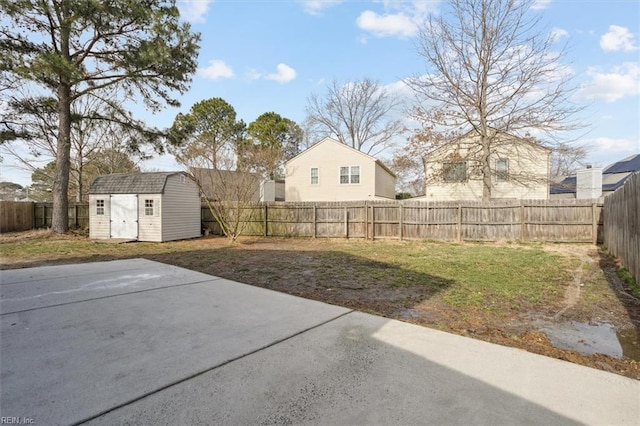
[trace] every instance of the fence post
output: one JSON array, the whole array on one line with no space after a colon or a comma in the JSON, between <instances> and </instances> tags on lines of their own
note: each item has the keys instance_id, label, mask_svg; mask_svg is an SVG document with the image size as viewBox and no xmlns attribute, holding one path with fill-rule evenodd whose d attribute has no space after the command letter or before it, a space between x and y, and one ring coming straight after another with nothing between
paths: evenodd
<instances>
[{"instance_id":1,"label":"fence post","mask_svg":"<svg viewBox=\"0 0 640 426\"><path fill-rule=\"evenodd\" d=\"M457 222L456 226L457 230L457 240L458 242L462 241L462 234L461 230L462 220L462 204L458 204L457 211Z\"/></svg>"},{"instance_id":2,"label":"fence post","mask_svg":"<svg viewBox=\"0 0 640 426\"><path fill-rule=\"evenodd\" d=\"M346 206L344 209L344 235L347 240L349 236L348 229L348 210Z\"/></svg>"},{"instance_id":3,"label":"fence post","mask_svg":"<svg viewBox=\"0 0 640 426\"><path fill-rule=\"evenodd\" d=\"M520 238L522 242L526 241L527 237L526 232L525 211L524 201L522 200L521 199L520 210L520 220L521 230L520 234L521 234Z\"/></svg>"},{"instance_id":4,"label":"fence post","mask_svg":"<svg viewBox=\"0 0 640 426\"><path fill-rule=\"evenodd\" d=\"M598 220L597 217L597 203L593 202L595 203L592 203L592 242L595 246L597 243Z\"/></svg>"},{"instance_id":5,"label":"fence post","mask_svg":"<svg viewBox=\"0 0 640 426\"><path fill-rule=\"evenodd\" d=\"M403 214L404 216L403 208L403 204L400 204L399 207L399 240L402 241L403 239L403 218L404 220Z\"/></svg>"},{"instance_id":6,"label":"fence post","mask_svg":"<svg viewBox=\"0 0 640 426\"><path fill-rule=\"evenodd\" d=\"M375 226L374 205L371 205L371 240L373 241L375 238Z\"/></svg>"},{"instance_id":7,"label":"fence post","mask_svg":"<svg viewBox=\"0 0 640 426\"><path fill-rule=\"evenodd\" d=\"M369 227L368 210L368 206L365 201L364 207L363 205L364 211L364 215L363 215L365 230L365 240L368 240L369 238Z\"/></svg>"},{"instance_id":8,"label":"fence post","mask_svg":"<svg viewBox=\"0 0 640 426\"><path fill-rule=\"evenodd\" d=\"M318 204L314 203L313 208L313 238L315 239L317 236L317 213L316 208L317 210L317 205Z\"/></svg>"},{"instance_id":9,"label":"fence post","mask_svg":"<svg viewBox=\"0 0 640 426\"><path fill-rule=\"evenodd\" d=\"M265 201L264 208L264 237L267 237L268 235L268 207Z\"/></svg>"}]
</instances>

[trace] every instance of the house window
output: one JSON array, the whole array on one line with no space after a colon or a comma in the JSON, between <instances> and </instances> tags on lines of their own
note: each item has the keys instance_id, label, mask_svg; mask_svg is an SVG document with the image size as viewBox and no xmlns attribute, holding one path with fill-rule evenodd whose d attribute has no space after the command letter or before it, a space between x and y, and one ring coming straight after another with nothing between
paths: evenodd
<instances>
[{"instance_id":1,"label":"house window","mask_svg":"<svg viewBox=\"0 0 640 426\"><path fill-rule=\"evenodd\" d=\"M340 168L340 184L360 184L360 166L344 166Z\"/></svg>"},{"instance_id":2,"label":"house window","mask_svg":"<svg viewBox=\"0 0 640 426\"><path fill-rule=\"evenodd\" d=\"M360 182L360 167L358 166L351 166L350 171L351 171L350 182L350 183L355 184L361 183Z\"/></svg>"},{"instance_id":3,"label":"house window","mask_svg":"<svg viewBox=\"0 0 640 426\"><path fill-rule=\"evenodd\" d=\"M104 200L100 199L98 200L96 200L96 215L103 215L105 214L104 207Z\"/></svg>"},{"instance_id":4,"label":"house window","mask_svg":"<svg viewBox=\"0 0 640 426\"><path fill-rule=\"evenodd\" d=\"M154 214L154 200L150 199L146 199L145 202L145 216L153 216Z\"/></svg>"},{"instance_id":5,"label":"house window","mask_svg":"<svg viewBox=\"0 0 640 426\"><path fill-rule=\"evenodd\" d=\"M319 182L319 172L318 168L311 168L311 184L313 185L317 185Z\"/></svg>"},{"instance_id":6,"label":"house window","mask_svg":"<svg viewBox=\"0 0 640 426\"><path fill-rule=\"evenodd\" d=\"M496 177L497 181L507 181L508 179L509 172L508 167L508 159L504 158L501 158L496 160L496 164L495 168L496 172Z\"/></svg>"},{"instance_id":7,"label":"house window","mask_svg":"<svg viewBox=\"0 0 640 426\"><path fill-rule=\"evenodd\" d=\"M467 179L467 166L466 162L450 162L443 164L443 177L445 182L465 182Z\"/></svg>"},{"instance_id":8,"label":"house window","mask_svg":"<svg viewBox=\"0 0 640 426\"><path fill-rule=\"evenodd\" d=\"M340 184L348 184L349 182L349 167L340 167Z\"/></svg>"}]
</instances>

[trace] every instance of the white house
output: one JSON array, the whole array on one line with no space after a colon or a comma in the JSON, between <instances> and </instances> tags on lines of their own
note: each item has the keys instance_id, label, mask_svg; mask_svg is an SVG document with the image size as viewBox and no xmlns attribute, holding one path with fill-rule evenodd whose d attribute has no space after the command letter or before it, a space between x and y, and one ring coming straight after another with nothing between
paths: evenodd
<instances>
[{"instance_id":1,"label":"white house","mask_svg":"<svg viewBox=\"0 0 640 426\"><path fill-rule=\"evenodd\" d=\"M157 172L153 173L115 174L98 177L92 183L89 190L89 201L90 239L107 239L111 238L158 242L199 237L201 233L201 212L199 190L194 181L185 172Z\"/></svg>"},{"instance_id":2,"label":"white house","mask_svg":"<svg viewBox=\"0 0 640 426\"><path fill-rule=\"evenodd\" d=\"M551 150L536 143L533 138L520 138L505 134L498 134L492 145L489 160L491 171L491 199L548 199L549 190L550 160ZM468 134L455 142L443 146L429 153L424 157L426 180L425 195L422 199L438 201L483 200L483 183L479 158L478 145L474 141L480 136Z\"/></svg>"},{"instance_id":3,"label":"white house","mask_svg":"<svg viewBox=\"0 0 640 426\"><path fill-rule=\"evenodd\" d=\"M325 138L286 163L285 197L286 201L352 201L382 199L395 199L396 175L377 159L373 157L330 138Z\"/></svg>"}]
</instances>

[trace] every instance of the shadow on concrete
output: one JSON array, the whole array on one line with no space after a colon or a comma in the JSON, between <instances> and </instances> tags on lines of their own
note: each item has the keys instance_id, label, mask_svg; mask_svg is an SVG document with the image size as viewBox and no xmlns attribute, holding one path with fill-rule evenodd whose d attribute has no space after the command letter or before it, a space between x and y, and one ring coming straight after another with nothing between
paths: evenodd
<instances>
[{"instance_id":1,"label":"shadow on concrete","mask_svg":"<svg viewBox=\"0 0 640 426\"><path fill-rule=\"evenodd\" d=\"M485 381L450 366L419 355L386 340L384 329L390 321L361 314L350 314L324 325L200 375L94 419L88 424L134 424L138 423L195 424L204 422L212 424L409 424L537 424L572 425L581 423L519 395L528 393L523 386L512 386L512 393L492 384L488 373ZM521 369L521 377L512 377L508 383L530 382L532 373ZM479 366L470 365L469 370L482 370ZM408 330L394 330L398 334Z\"/></svg>"}]
</instances>

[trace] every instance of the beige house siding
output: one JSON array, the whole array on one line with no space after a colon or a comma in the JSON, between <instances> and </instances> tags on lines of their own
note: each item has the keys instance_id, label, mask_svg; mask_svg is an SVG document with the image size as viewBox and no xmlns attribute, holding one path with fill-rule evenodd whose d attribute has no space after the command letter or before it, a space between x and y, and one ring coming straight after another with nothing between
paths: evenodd
<instances>
[{"instance_id":1,"label":"beige house siding","mask_svg":"<svg viewBox=\"0 0 640 426\"><path fill-rule=\"evenodd\" d=\"M91 239L106 239L110 238L110 196L107 194L102 194L98 195L89 195L89 206L90 228L89 233ZM97 215L96 212L97 200L104 200L104 215Z\"/></svg>"},{"instance_id":2,"label":"beige house siding","mask_svg":"<svg viewBox=\"0 0 640 426\"><path fill-rule=\"evenodd\" d=\"M395 199L395 185L396 183L395 178L391 179L388 171L383 168L380 164L376 163L375 166L375 193L376 197L379 197Z\"/></svg>"},{"instance_id":3,"label":"beige house siding","mask_svg":"<svg viewBox=\"0 0 640 426\"><path fill-rule=\"evenodd\" d=\"M383 169L377 162L375 158L358 151L330 138L326 138L286 163L285 201L349 201L373 199L377 195L384 196L389 193L389 198L393 198L395 186L395 176ZM359 183L340 183L340 171L342 166L351 168L358 165L360 173ZM311 184L311 168L318 168L318 184Z\"/></svg>"},{"instance_id":4,"label":"beige house siding","mask_svg":"<svg viewBox=\"0 0 640 426\"><path fill-rule=\"evenodd\" d=\"M549 163L550 151L546 148L513 138L510 143L503 143L494 150L490 157L492 172L492 199L549 199ZM462 142L455 149L447 147L436 151L427 156L425 199L437 201L472 200L482 200L483 184L481 176L472 172L474 167L477 163L468 153L469 145ZM467 180L463 182L445 182L442 176L443 166L447 159L453 152L459 153L461 159L467 166ZM499 158L508 160L508 176L506 181L499 180L495 173L496 162Z\"/></svg>"},{"instance_id":5,"label":"beige house siding","mask_svg":"<svg viewBox=\"0 0 640 426\"><path fill-rule=\"evenodd\" d=\"M191 179L181 175L175 175L168 178L162 201L161 219L162 241L168 241L180 239L200 237L201 233L201 225L200 198L197 186Z\"/></svg>"}]
</instances>

